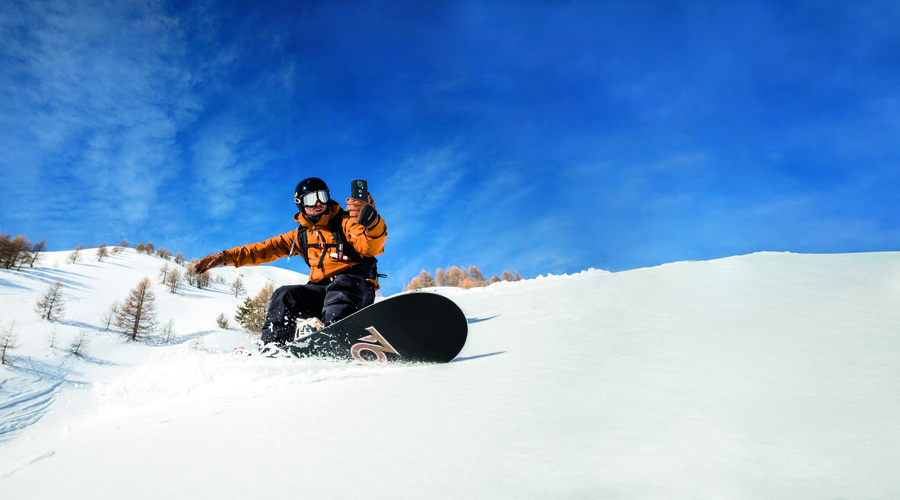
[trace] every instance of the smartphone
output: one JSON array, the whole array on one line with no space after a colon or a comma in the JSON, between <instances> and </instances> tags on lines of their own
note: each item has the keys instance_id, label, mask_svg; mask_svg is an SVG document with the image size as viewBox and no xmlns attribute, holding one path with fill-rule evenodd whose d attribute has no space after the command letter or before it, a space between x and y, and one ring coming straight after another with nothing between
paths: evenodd
<instances>
[{"instance_id":1,"label":"smartphone","mask_svg":"<svg viewBox=\"0 0 900 500\"><path fill-rule=\"evenodd\" d=\"M367 180L355 179L351 181L351 197L357 199L368 202Z\"/></svg>"}]
</instances>

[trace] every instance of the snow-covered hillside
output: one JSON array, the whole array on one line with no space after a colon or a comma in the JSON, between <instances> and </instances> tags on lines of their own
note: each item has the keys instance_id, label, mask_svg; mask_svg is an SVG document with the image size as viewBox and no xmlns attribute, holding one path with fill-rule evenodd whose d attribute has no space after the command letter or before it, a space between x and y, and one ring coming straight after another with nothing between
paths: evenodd
<instances>
[{"instance_id":1,"label":"snow-covered hillside","mask_svg":"<svg viewBox=\"0 0 900 500\"><path fill-rule=\"evenodd\" d=\"M0 490L3 498L725 498L895 498L900 496L900 479L895 472L900 439L900 253L817 255L763 253L705 262L685 262L619 273L588 271L572 276L553 276L471 290L439 289L465 310L470 329L467 345L454 363L430 366L368 366L324 360L271 359L230 355L233 349L251 340L238 330L219 330L214 318L223 311L231 317L240 301L223 284L174 296L158 285L159 320L173 319L178 339L172 346L128 342L99 326L105 310L146 276L155 280L162 260L130 251L97 263L87 251L81 264L65 264L66 253L49 254L40 268L0 272L0 329L15 323L22 347L13 352L13 366L0 367ZM304 282L306 277L273 267L232 269L214 269L230 283L240 271L251 296L270 278L280 284ZM39 322L33 306L56 278L63 278L67 312L60 323ZM46 347L46 338L55 327L62 346L84 330L92 337L86 357L75 357ZM188 341L199 334L203 345L197 350Z\"/></svg>"}]
</instances>

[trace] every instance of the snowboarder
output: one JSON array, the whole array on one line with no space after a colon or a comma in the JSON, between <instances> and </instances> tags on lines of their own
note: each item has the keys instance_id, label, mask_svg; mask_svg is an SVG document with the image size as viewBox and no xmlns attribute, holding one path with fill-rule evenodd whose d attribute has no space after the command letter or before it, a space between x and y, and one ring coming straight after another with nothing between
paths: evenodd
<instances>
[{"instance_id":1,"label":"snowboarder","mask_svg":"<svg viewBox=\"0 0 900 500\"><path fill-rule=\"evenodd\" d=\"M327 326L373 303L378 284L378 276L375 256L382 254L387 234L385 223L376 210L372 196L368 194L368 202L354 198L348 198L346 211L330 197L330 192L325 182L315 177L303 180L295 187L294 200L299 210L293 219L301 225L296 229L260 242L237 247L204 257L195 265L195 272L201 274L210 269L226 265L240 266L265 264L283 257L301 256L310 268L308 284L283 286L275 290L268 305L261 338L263 348L270 344L282 346L307 332L302 331L318 320Z\"/></svg>"}]
</instances>

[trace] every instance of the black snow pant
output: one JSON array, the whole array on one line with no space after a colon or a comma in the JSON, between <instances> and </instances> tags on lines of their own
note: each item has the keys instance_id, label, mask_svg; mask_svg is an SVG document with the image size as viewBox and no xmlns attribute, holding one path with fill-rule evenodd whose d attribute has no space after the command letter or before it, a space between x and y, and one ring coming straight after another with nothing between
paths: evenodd
<instances>
[{"instance_id":1,"label":"black snow pant","mask_svg":"<svg viewBox=\"0 0 900 500\"><path fill-rule=\"evenodd\" d=\"M269 302L261 339L264 345L274 342L280 344L292 341L295 334L296 320L317 317L327 325L335 322L373 303L375 295L374 285L360 276L342 274L334 277L332 282L325 284L309 283L305 285L291 285L283 286L275 290Z\"/></svg>"}]
</instances>

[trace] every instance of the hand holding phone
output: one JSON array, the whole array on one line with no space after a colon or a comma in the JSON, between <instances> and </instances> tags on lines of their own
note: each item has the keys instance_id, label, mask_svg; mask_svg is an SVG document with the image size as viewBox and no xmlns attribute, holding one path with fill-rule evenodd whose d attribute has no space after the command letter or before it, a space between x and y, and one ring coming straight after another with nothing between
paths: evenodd
<instances>
[{"instance_id":1,"label":"hand holding phone","mask_svg":"<svg viewBox=\"0 0 900 500\"><path fill-rule=\"evenodd\" d=\"M360 179L355 179L351 181L351 197L347 199L348 209L351 217L359 223L367 228L372 228L377 224L380 218L374 206L374 202L368 192L367 187L367 181Z\"/></svg>"}]
</instances>

